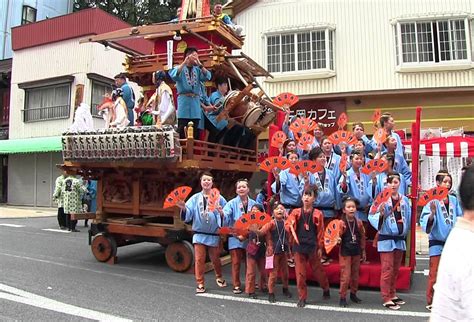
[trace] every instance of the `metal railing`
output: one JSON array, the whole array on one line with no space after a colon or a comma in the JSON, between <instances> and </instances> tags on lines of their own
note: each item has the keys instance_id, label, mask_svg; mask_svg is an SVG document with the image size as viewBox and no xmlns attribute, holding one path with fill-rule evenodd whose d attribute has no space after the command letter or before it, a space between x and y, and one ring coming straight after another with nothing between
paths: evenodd
<instances>
[{"instance_id":1,"label":"metal railing","mask_svg":"<svg viewBox=\"0 0 474 322\"><path fill-rule=\"evenodd\" d=\"M26 124L26 122L31 122L47 120L64 119L69 118L70 114L70 105L59 105L61 106L56 106L36 108L24 109L22 110L23 116L23 120Z\"/></svg>"}]
</instances>

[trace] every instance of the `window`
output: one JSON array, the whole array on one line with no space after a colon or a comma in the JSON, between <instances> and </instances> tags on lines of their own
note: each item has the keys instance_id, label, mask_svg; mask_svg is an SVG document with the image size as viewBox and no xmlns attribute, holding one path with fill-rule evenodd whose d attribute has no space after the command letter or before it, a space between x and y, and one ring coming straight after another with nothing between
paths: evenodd
<instances>
[{"instance_id":1,"label":"window","mask_svg":"<svg viewBox=\"0 0 474 322\"><path fill-rule=\"evenodd\" d=\"M406 65L437 64L450 64L470 62L471 60L469 26L469 22L467 18L447 19L439 19L399 22L394 26L396 62L398 66Z\"/></svg>"},{"instance_id":2,"label":"window","mask_svg":"<svg viewBox=\"0 0 474 322\"><path fill-rule=\"evenodd\" d=\"M334 30L327 29L314 30L291 33L272 34L266 36L267 60L267 69L272 73L280 73L317 70L334 70L333 49Z\"/></svg>"},{"instance_id":3,"label":"window","mask_svg":"<svg viewBox=\"0 0 474 322\"><path fill-rule=\"evenodd\" d=\"M92 85L91 106L91 112L92 116L96 117L100 117L98 113L97 107L103 102L105 93L111 93L112 91L112 85L95 80L92 80Z\"/></svg>"},{"instance_id":4,"label":"window","mask_svg":"<svg viewBox=\"0 0 474 322\"><path fill-rule=\"evenodd\" d=\"M71 99L70 94L71 87L70 83L64 84L65 83L55 85L25 89L25 109L23 110L23 118L24 122L32 122L36 121L60 119L69 118L70 114L70 103Z\"/></svg>"},{"instance_id":5,"label":"window","mask_svg":"<svg viewBox=\"0 0 474 322\"><path fill-rule=\"evenodd\" d=\"M36 22L36 17L37 11L35 8L28 6L23 6L22 13L22 22L21 24L23 25L31 23Z\"/></svg>"}]
</instances>

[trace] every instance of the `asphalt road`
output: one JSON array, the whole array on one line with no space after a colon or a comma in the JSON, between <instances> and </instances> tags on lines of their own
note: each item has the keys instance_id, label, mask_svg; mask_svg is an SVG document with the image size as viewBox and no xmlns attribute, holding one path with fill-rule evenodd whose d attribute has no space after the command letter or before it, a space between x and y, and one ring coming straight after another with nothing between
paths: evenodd
<instances>
[{"instance_id":1,"label":"asphalt road","mask_svg":"<svg viewBox=\"0 0 474 322\"><path fill-rule=\"evenodd\" d=\"M166 266L163 249L159 245L145 243L118 248L119 261L115 266L96 262L87 243L87 230L79 225L80 233L66 233L42 229L57 229L56 219L51 216L46 218L0 219L0 321L36 321L133 320L137 321L164 320L213 320L243 320L312 321L316 320L359 321L377 320L392 321L427 321L428 315L424 307L426 279L423 272L429 262L424 258L418 260L417 274L413 274L412 290L402 295L408 303L399 311L393 312L382 307L378 290L364 289L357 293L364 302L359 305L354 304L345 309L339 308L337 287L332 287L330 301L323 301L321 288L312 285L309 290L309 305L304 309L297 309L295 299L270 305L266 300L266 295L260 294L260 300L251 300L245 295L233 295L230 286L221 290L215 285L212 271L206 275L208 291L204 296L196 296L194 278L192 274L175 273ZM230 281L230 267L226 266L224 270L226 280ZM295 295L296 291L294 283L289 287ZM277 299L282 297L277 293Z\"/></svg>"}]
</instances>

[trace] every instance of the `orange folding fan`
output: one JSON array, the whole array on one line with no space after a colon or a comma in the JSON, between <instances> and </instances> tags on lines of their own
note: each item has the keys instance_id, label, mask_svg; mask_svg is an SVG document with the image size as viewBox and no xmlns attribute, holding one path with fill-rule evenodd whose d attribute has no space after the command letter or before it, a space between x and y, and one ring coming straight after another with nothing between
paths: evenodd
<instances>
[{"instance_id":1,"label":"orange folding fan","mask_svg":"<svg viewBox=\"0 0 474 322\"><path fill-rule=\"evenodd\" d=\"M387 137L387 135L384 129L381 128L376 131L375 132L373 136L374 141L380 144L384 143Z\"/></svg>"},{"instance_id":2,"label":"orange folding fan","mask_svg":"<svg viewBox=\"0 0 474 322\"><path fill-rule=\"evenodd\" d=\"M297 138L298 134L311 133L317 127L317 123L314 121L308 118L302 118L300 117L295 120L290 126L290 130L294 133Z\"/></svg>"},{"instance_id":3,"label":"orange folding fan","mask_svg":"<svg viewBox=\"0 0 474 322\"><path fill-rule=\"evenodd\" d=\"M330 222L329 223L325 230L324 239L324 246L327 254L329 254L332 250L337 244L340 237L340 235L341 225L342 221L338 219L335 219Z\"/></svg>"},{"instance_id":4,"label":"orange folding fan","mask_svg":"<svg viewBox=\"0 0 474 322\"><path fill-rule=\"evenodd\" d=\"M273 101L274 104L281 107L285 108L289 108L295 105L299 100L298 96L285 92L287 93L282 93L275 97Z\"/></svg>"},{"instance_id":5,"label":"orange folding fan","mask_svg":"<svg viewBox=\"0 0 474 322\"><path fill-rule=\"evenodd\" d=\"M286 134L282 131L278 131L274 133L271 139L271 146L279 149L282 148L283 145L287 138Z\"/></svg>"},{"instance_id":6,"label":"orange folding fan","mask_svg":"<svg viewBox=\"0 0 474 322\"><path fill-rule=\"evenodd\" d=\"M238 230L239 231L247 231L251 225L256 225L260 228L264 225L272 220L270 216L268 214L261 212L258 212L254 213L247 213L241 216L235 223L234 228Z\"/></svg>"},{"instance_id":7,"label":"orange folding fan","mask_svg":"<svg viewBox=\"0 0 474 322\"><path fill-rule=\"evenodd\" d=\"M440 200L440 201L444 199L448 196L449 192L449 190L445 187L439 187L437 186L427 191L419 198L418 202L418 206L424 206L433 200Z\"/></svg>"},{"instance_id":8,"label":"orange folding fan","mask_svg":"<svg viewBox=\"0 0 474 322\"><path fill-rule=\"evenodd\" d=\"M275 156L273 157L267 157L260 165L260 170L270 173L271 173L274 168L279 168L277 169L283 170L289 168L290 168L291 164L289 160L283 157Z\"/></svg>"},{"instance_id":9,"label":"orange folding fan","mask_svg":"<svg viewBox=\"0 0 474 322\"><path fill-rule=\"evenodd\" d=\"M343 130L346 125L348 121L348 119L347 114L343 112L339 117L337 123L338 126L340 130Z\"/></svg>"},{"instance_id":10,"label":"orange folding fan","mask_svg":"<svg viewBox=\"0 0 474 322\"><path fill-rule=\"evenodd\" d=\"M311 146L314 141L314 137L310 134L306 133L298 140L298 145L297 143L298 148L303 149L301 150L307 151L311 149Z\"/></svg>"},{"instance_id":11,"label":"orange folding fan","mask_svg":"<svg viewBox=\"0 0 474 322\"><path fill-rule=\"evenodd\" d=\"M341 156L339 167L339 171L340 170L342 174L342 172L346 172L347 168L348 160L346 152L345 154L344 152Z\"/></svg>"},{"instance_id":12,"label":"orange folding fan","mask_svg":"<svg viewBox=\"0 0 474 322\"><path fill-rule=\"evenodd\" d=\"M376 173L380 173L385 171L388 167L388 163L386 160L382 159L373 159L368 162L362 167L361 172L367 175L368 175L375 172Z\"/></svg>"},{"instance_id":13,"label":"orange folding fan","mask_svg":"<svg viewBox=\"0 0 474 322\"><path fill-rule=\"evenodd\" d=\"M208 197L208 202L207 209L212 212L212 211L216 210L216 209L219 204L220 196L220 192L217 188L212 188Z\"/></svg>"},{"instance_id":14,"label":"orange folding fan","mask_svg":"<svg viewBox=\"0 0 474 322\"><path fill-rule=\"evenodd\" d=\"M328 138L330 142L334 145L338 145L342 143L344 143L348 145L352 145L356 143L357 143L357 139L353 133L348 131L340 130L338 130L330 135Z\"/></svg>"},{"instance_id":15,"label":"orange folding fan","mask_svg":"<svg viewBox=\"0 0 474 322\"><path fill-rule=\"evenodd\" d=\"M178 201L184 201L188 196L192 190L192 188L188 186L180 186L169 193L164 202L163 208L167 208L172 207L176 205Z\"/></svg>"},{"instance_id":16,"label":"orange folding fan","mask_svg":"<svg viewBox=\"0 0 474 322\"><path fill-rule=\"evenodd\" d=\"M222 235L226 235L235 234L242 235L247 231L245 230L241 230L237 229L234 227L222 227L218 229L218 234Z\"/></svg>"},{"instance_id":17,"label":"orange folding fan","mask_svg":"<svg viewBox=\"0 0 474 322\"><path fill-rule=\"evenodd\" d=\"M314 161L307 160L303 160L295 163L296 164L291 165L290 173L297 175L307 172L315 173L323 170L323 166L319 163Z\"/></svg>"},{"instance_id":18,"label":"orange folding fan","mask_svg":"<svg viewBox=\"0 0 474 322\"><path fill-rule=\"evenodd\" d=\"M380 109L376 109L373 114L372 116L372 120L374 124L375 125L379 124L382 113Z\"/></svg>"},{"instance_id":19,"label":"orange folding fan","mask_svg":"<svg viewBox=\"0 0 474 322\"><path fill-rule=\"evenodd\" d=\"M371 214L372 213L376 212L382 203L387 202L390 197L392 192L392 188L388 187L378 194L373 203L370 209Z\"/></svg>"}]
</instances>

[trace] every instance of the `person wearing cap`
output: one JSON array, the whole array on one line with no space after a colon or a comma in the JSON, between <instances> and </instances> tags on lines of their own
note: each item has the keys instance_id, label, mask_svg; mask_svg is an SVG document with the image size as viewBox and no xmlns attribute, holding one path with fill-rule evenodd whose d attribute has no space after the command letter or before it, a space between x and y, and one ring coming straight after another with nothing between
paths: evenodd
<instances>
[{"instance_id":1,"label":"person wearing cap","mask_svg":"<svg viewBox=\"0 0 474 322\"><path fill-rule=\"evenodd\" d=\"M377 249L379 253L381 262L381 274L380 289L384 307L393 310L399 310L401 305L405 304L405 301L398 297L396 293L396 283L406 246L406 237L410 229L411 215L411 208L409 199L398 191L401 185L401 177L399 173L390 171L387 175L387 183L391 190L391 194L388 200L382 203L376 208L375 207L370 209L368 218L371 225L378 231L377 244Z\"/></svg>"},{"instance_id":2,"label":"person wearing cap","mask_svg":"<svg viewBox=\"0 0 474 322\"><path fill-rule=\"evenodd\" d=\"M148 102L146 108L151 109L152 113L156 118L155 122L156 126L165 124L174 125L176 124L176 112L174 104L173 95L171 88L167 85L165 81L167 76L165 72L160 70L154 73L154 80L156 87L155 91Z\"/></svg>"},{"instance_id":3,"label":"person wearing cap","mask_svg":"<svg viewBox=\"0 0 474 322\"><path fill-rule=\"evenodd\" d=\"M459 202L456 196L449 195L443 200L433 200L423 207L420 217L421 228L429 235L429 254L430 258L429 269L429 274L426 293L427 304L426 308L431 312L434 292L434 286L436 281L439 263L445 243L458 218L462 216L462 210ZM451 190L452 184L452 178L447 170L440 170L435 178L437 186Z\"/></svg>"},{"instance_id":4,"label":"person wearing cap","mask_svg":"<svg viewBox=\"0 0 474 322\"><path fill-rule=\"evenodd\" d=\"M200 132L198 126L202 118L201 102L200 98L202 94L201 82L209 81L211 78L211 73L202 64L199 59L197 49L192 47L187 47L184 53L184 59L182 63L171 70L169 74L172 80L176 82L176 86L178 95L178 109L177 113L178 119L178 130L180 138L184 139L186 137L184 129L187 127L189 122L193 122L194 132L194 138L198 140Z\"/></svg>"},{"instance_id":5,"label":"person wearing cap","mask_svg":"<svg viewBox=\"0 0 474 322\"><path fill-rule=\"evenodd\" d=\"M115 80L115 84L119 90L120 88L122 93L121 96L124 101L126 105L127 111L127 117L129 121L129 124L133 126L134 122L134 117L135 97L133 91L129 84L128 85L127 79L124 73L119 73L121 74L117 74L114 78Z\"/></svg>"}]
</instances>

